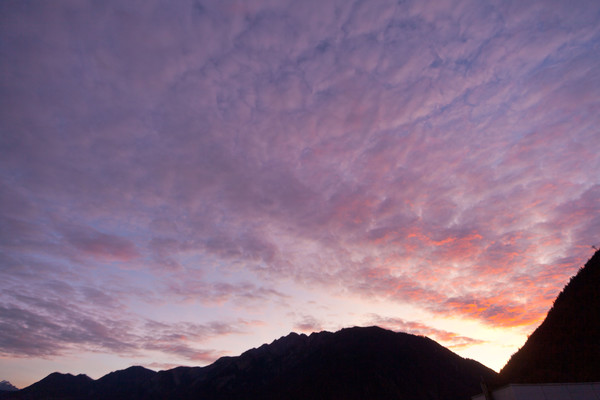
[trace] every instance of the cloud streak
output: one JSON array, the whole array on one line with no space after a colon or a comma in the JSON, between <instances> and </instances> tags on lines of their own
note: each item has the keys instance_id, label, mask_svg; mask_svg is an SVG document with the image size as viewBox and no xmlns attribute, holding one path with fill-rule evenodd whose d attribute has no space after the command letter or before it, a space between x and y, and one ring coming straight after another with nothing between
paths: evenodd
<instances>
[{"instance_id":1,"label":"cloud streak","mask_svg":"<svg viewBox=\"0 0 600 400\"><path fill-rule=\"evenodd\" d=\"M205 342L212 337L248 333L248 326L256 322L240 320L228 323L216 321L205 324L197 324L186 322L168 324L150 320L143 322L133 317L116 319L110 315L97 315L91 316L74 306L47 302L43 305L37 304L34 311L23 306L13 305L0 308L0 324L2 331L0 338L0 354L6 357L54 358L60 356L77 354L83 352L110 353L118 354L123 357L134 357L149 351L156 351L196 363L205 363L214 361L226 352L212 349L199 348L198 344ZM31 299L23 299L29 302L36 303Z\"/></svg>"},{"instance_id":2,"label":"cloud streak","mask_svg":"<svg viewBox=\"0 0 600 400\"><path fill-rule=\"evenodd\" d=\"M452 349L462 348L474 345L485 343L485 341L465 336L462 336L456 333L434 328L420 322L412 321L408 321L398 318L386 318L375 314L371 316L372 323L373 323L384 328L396 331L405 332L428 337L433 339Z\"/></svg>"}]
</instances>

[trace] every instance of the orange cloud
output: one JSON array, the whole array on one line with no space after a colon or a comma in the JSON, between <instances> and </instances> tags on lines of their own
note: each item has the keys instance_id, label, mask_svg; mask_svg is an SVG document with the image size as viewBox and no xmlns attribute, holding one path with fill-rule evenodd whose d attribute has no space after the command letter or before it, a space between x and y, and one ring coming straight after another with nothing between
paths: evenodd
<instances>
[{"instance_id":1,"label":"orange cloud","mask_svg":"<svg viewBox=\"0 0 600 400\"><path fill-rule=\"evenodd\" d=\"M371 318L372 323L387 329L409 333L417 335L426 336L440 342L444 345L451 348L465 348L474 345L485 343L484 340L477 339L460 335L454 332L438 329L416 321L409 321L399 318L383 317L372 313Z\"/></svg>"}]
</instances>

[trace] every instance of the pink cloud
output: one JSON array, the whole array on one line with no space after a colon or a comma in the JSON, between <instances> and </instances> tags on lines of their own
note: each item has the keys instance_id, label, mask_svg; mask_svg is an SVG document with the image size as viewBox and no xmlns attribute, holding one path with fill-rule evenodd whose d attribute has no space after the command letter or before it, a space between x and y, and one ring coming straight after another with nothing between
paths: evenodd
<instances>
[{"instance_id":1,"label":"pink cloud","mask_svg":"<svg viewBox=\"0 0 600 400\"><path fill-rule=\"evenodd\" d=\"M29 297L21 296L21 304L0 308L0 324L3 328L0 337L0 354L6 357L47 358L84 351L116 353L122 356L135 356L149 350L162 352L169 355L179 356L194 362L211 362L223 355L222 351L203 349L196 347L213 337L246 333L249 328L262 322L241 320L230 322L215 321L203 324L183 322L170 324L154 321L147 321L143 323L129 315L105 312L101 316L96 310L93 315L88 315L89 305L80 306L64 300L59 299L44 301Z\"/></svg>"},{"instance_id":2,"label":"pink cloud","mask_svg":"<svg viewBox=\"0 0 600 400\"><path fill-rule=\"evenodd\" d=\"M296 331L304 332L306 333L319 332L323 329L322 327L322 323L315 318L309 315L305 315L295 324L294 329Z\"/></svg>"},{"instance_id":3,"label":"pink cloud","mask_svg":"<svg viewBox=\"0 0 600 400\"><path fill-rule=\"evenodd\" d=\"M66 240L77 249L83 253L94 258L112 261L122 261L124 262L131 261L140 255L132 241L121 237L96 231L92 229L86 229L76 228L65 233Z\"/></svg>"},{"instance_id":4,"label":"pink cloud","mask_svg":"<svg viewBox=\"0 0 600 400\"><path fill-rule=\"evenodd\" d=\"M440 342L444 345L454 349L467 347L484 343L484 340L476 339L460 335L456 333L434 328L420 322L412 321L407 321L400 318L388 318L373 314L371 317L371 322L383 328L387 329L409 333L417 335L426 336Z\"/></svg>"}]
</instances>

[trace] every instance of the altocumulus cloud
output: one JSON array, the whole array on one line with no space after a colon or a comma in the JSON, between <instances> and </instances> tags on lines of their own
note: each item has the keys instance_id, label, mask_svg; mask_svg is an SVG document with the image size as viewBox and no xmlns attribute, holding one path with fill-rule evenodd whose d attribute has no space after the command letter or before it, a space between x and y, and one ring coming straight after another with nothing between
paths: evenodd
<instances>
[{"instance_id":1,"label":"altocumulus cloud","mask_svg":"<svg viewBox=\"0 0 600 400\"><path fill-rule=\"evenodd\" d=\"M96 350L127 354L151 349L193 360L213 359L220 352L196 347L208 337L240 334L250 329L242 315L218 322L206 316L179 322L156 321L135 306L198 302L211 307L232 306L240 311L294 303L294 286L415 305L437 315L457 315L500 327L535 326L566 279L586 258L600 228L599 139L600 6L598 2L444 1L273 1L89 2L33 3L10 0L0 3L0 153L0 266L2 355L43 357L94 344ZM375 322L444 339L459 346L476 340L415 322L374 317ZM297 329L321 329L321 319L300 311Z\"/></svg>"}]
</instances>

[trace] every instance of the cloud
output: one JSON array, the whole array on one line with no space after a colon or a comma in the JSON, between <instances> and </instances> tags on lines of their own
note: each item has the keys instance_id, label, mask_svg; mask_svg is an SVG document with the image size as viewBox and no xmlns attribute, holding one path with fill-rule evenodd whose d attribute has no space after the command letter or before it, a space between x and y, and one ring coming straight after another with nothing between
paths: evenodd
<instances>
[{"instance_id":1,"label":"cloud","mask_svg":"<svg viewBox=\"0 0 600 400\"><path fill-rule=\"evenodd\" d=\"M158 351L164 354L175 356L194 362L212 362L225 353L217 350L198 348L198 344L203 343L213 337L246 333L248 326L257 322L240 320L231 323L216 321L205 324L197 324L185 322L168 324L150 320L143 323L133 316L97 315L88 316L85 311L72 304L61 304L57 302L43 302L30 298L22 300L38 307L36 310L28 309L26 305L12 305L0 307L0 325L3 329L0 335L0 353L6 357L48 358L66 355L84 351L118 354L123 357L128 356L137 356L148 351Z\"/></svg>"},{"instance_id":2,"label":"cloud","mask_svg":"<svg viewBox=\"0 0 600 400\"><path fill-rule=\"evenodd\" d=\"M257 286L250 282L229 283L227 282L210 282L200 279L182 279L181 275L176 275L167 281L167 285L164 289L164 293L173 300L177 300L185 302L194 301L198 301L207 304L217 305L232 301L240 306L250 307L265 302L273 301L284 302L289 296L273 288L266 286Z\"/></svg>"},{"instance_id":3,"label":"cloud","mask_svg":"<svg viewBox=\"0 0 600 400\"><path fill-rule=\"evenodd\" d=\"M420 322L412 321L408 321L398 318L383 317L373 313L370 317L372 323L384 328L396 331L400 331L417 335L426 336L440 342L445 346L454 349L462 348L485 343L484 340L463 336L456 333L434 328Z\"/></svg>"},{"instance_id":4,"label":"cloud","mask_svg":"<svg viewBox=\"0 0 600 400\"><path fill-rule=\"evenodd\" d=\"M34 314L15 308L2 306L0 309L2 321L2 336L0 340L0 344L3 355L26 354L33 356L46 356L54 354L60 349L60 344L54 342L51 337L45 337L43 332L49 330L54 330L57 326L49 320L44 318L40 319Z\"/></svg>"},{"instance_id":5,"label":"cloud","mask_svg":"<svg viewBox=\"0 0 600 400\"><path fill-rule=\"evenodd\" d=\"M4 95L0 101L0 298L6 327L3 352L47 356L96 344L98 350L134 352L152 348L192 359L208 359L222 351L199 348L189 340L145 342L148 311L159 304L195 304L206 314L211 307L241 315L255 309L266 321L271 308L303 302L298 293L320 291L326 299L341 293L350 297L410 304L441 315L475 319L495 327L533 327L549 307L554 296L589 255L598 231L598 94L598 3L581 1L575 7L561 2L527 3L461 1L351 2L333 0L293 2L184 1L168 8L158 3L67 3L56 6L10 2L0 3L0 81ZM286 323L301 330L317 329L321 322L302 317ZM387 322L444 337L443 333L401 321ZM193 317L188 322L217 336L230 333L210 330ZM37 327L19 338L16 328ZM158 330L167 339L173 327Z\"/></svg>"},{"instance_id":6,"label":"cloud","mask_svg":"<svg viewBox=\"0 0 600 400\"><path fill-rule=\"evenodd\" d=\"M294 329L303 332L318 332L322 330L322 323L312 316L305 315L295 324Z\"/></svg>"},{"instance_id":7,"label":"cloud","mask_svg":"<svg viewBox=\"0 0 600 400\"><path fill-rule=\"evenodd\" d=\"M140 338L140 350L154 350L170 355L175 355L193 362L200 362L207 363L215 361L216 359L225 354L223 351L218 351L210 349L198 349L195 345L204 341L211 337L245 333L245 321L238 321L237 323L229 324L221 322L213 322L206 324L180 323L174 324L167 324L154 321L147 321L144 326L145 336Z\"/></svg>"},{"instance_id":8,"label":"cloud","mask_svg":"<svg viewBox=\"0 0 600 400\"><path fill-rule=\"evenodd\" d=\"M67 230L64 234L67 242L86 255L98 259L113 261L130 261L138 257L139 254L135 247L134 243L127 239L89 229L76 228Z\"/></svg>"},{"instance_id":9,"label":"cloud","mask_svg":"<svg viewBox=\"0 0 600 400\"><path fill-rule=\"evenodd\" d=\"M129 323L125 321L102 320L98 321L89 318L77 311L70 311L59 305L47 304L44 311L38 312L11 305L0 308L1 316L2 334L0 340L0 352L5 356L28 357L41 357L45 358L67 353L74 350L103 351L120 354L130 354L134 352L135 348L133 341L128 344L127 339L131 340L132 336L126 333Z\"/></svg>"}]
</instances>

